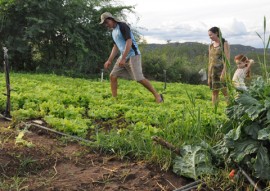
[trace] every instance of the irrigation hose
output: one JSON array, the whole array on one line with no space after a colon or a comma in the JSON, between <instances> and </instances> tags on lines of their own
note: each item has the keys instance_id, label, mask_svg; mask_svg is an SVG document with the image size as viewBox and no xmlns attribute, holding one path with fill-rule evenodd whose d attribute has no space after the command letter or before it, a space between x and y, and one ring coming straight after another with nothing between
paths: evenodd
<instances>
[{"instance_id":1,"label":"irrigation hose","mask_svg":"<svg viewBox=\"0 0 270 191\"><path fill-rule=\"evenodd\" d=\"M254 188L254 189L258 191L262 191L262 190L251 178L238 164L238 167L240 171L246 178Z\"/></svg>"},{"instance_id":2,"label":"irrigation hose","mask_svg":"<svg viewBox=\"0 0 270 191\"><path fill-rule=\"evenodd\" d=\"M71 135L57 131L41 125L31 122L21 122L25 125L32 126L45 130L49 131L62 136L66 136L67 137L78 141L82 141L88 143L93 143L93 142L86 139L84 139L80 137ZM12 119L4 116L1 113L0 116L1 117L7 120L12 121Z\"/></svg>"},{"instance_id":3,"label":"irrigation hose","mask_svg":"<svg viewBox=\"0 0 270 191\"><path fill-rule=\"evenodd\" d=\"M81 141L89 143L93 143L93 142L86 139L84 139L80 137L71 135L64 133L48 128L44 126L38 125L40 124L30 123L26 122L25 124L27 125L34 126L40 128L44 130L47 130L60 135L68 137L72 139L74 139L78 141Z\"/></svg>"},{"instance_id":4,"label":"irrigation hose","mask_svg":"<svg viewBox=\"0 0 270 191\"><path fill-rule=\"evenodd\" d=\"M12 119L1 114L0 113L0 117L10 121L12 121Z\"/></svg>"},{"instance_id":5,"label":"irrigation hose","mask_svg":"<svg viewBox=\"0 0 270 191\"><path fill-rule=\"evenodd\" d=\"M197 181L191 183L181 187L181 188L176 189L173 191L188 191L192 189L197 188L200 183L202 183L202 181L201 180L197 180Z\"/></svg>"}]
</instances>

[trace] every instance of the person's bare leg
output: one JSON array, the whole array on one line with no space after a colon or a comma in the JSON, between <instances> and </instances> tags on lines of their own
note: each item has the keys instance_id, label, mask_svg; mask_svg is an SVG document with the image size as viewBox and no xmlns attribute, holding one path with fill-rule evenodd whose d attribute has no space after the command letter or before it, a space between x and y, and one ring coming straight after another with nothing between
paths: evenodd
<instances>
[{"instance_id":1,"label":"person's bare leg","mask_svg":"<svg viewBox=\"0 0 270 191\"><path fill-rule=\"evenodd\" d=\"M117 77L112 75L110 75L110 80L111 88L112 96L115 97L117 96L117 92L118 84Z\"/></svg>"},{"instance_id":2,"label":"person's bare leg","mask_svg":"<svg viewBox=\"0 0 270 191\"><path fill-rule=\"evenodd\" d=\"M219 90L213 90L212 93L212 100L213 106L217 107L216 106L218 105L218 100L219 102L218 98L219 94Z\"/></svg>"},{"instance_id":3,"label":"person's bare leg","mask_svg":"<svg viewBox=\"0 0 270 191\"><path fill-rule=\"evenodd\" d=\"M226 103L229 104L229 97L228 93L227 88L225 88L221 89L221 90L225 98Z\"/></svg>"},{"instance_id":4,"label":"person's bare leg","mask_svg":"<svg viewBox=\"0 0 270 191\"><path fill-rule=\"evenodd\" d=\"M147 79L142 79L144 80L137 81L141 84L153 94L157 103L158 103L162 102L162 98L161 97L159 93L158 95L158 93Z\"/></svg>"}]
</instances>

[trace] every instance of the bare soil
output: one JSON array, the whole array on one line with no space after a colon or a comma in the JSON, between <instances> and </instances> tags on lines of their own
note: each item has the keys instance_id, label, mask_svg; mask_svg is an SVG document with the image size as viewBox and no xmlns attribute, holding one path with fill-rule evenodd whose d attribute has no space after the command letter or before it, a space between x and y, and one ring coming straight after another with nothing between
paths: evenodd
<instances>
[{"instance_id":1,"label":"bare soil","mask_svg":"<svg viewBox=\"0 0 270 191\"><path fill-rule=\"evenodd\" d=\"M13 190L50 191L101 191L105 190L114 191L170 191L180 187L190 182L190 181L182 177L176 175L170 171L164 172L157 166L141 161L133 161L125 159L120 159L115 156L108 155L91 150L90 148L75 141L68 141L55 134L42 130L31 129L24 133L23 139L18 139L19 131L14 128L9 128L10 122L0 118L0 191Z\"/></svg>"}]
</instances>

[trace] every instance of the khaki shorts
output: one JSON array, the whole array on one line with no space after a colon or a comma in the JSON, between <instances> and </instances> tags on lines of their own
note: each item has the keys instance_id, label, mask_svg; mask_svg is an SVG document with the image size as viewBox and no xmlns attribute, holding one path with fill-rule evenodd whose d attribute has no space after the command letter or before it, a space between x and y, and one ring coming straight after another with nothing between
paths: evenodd
<instances>
[{"instance_id":1,"label":"khaki shorts","mask_svg":"<svg viewBox=\"0 0 270 191\"><path fill-rule=\"evenodd\" d=\"M122 77L128 79L132 79L138 81L145 79L145 78L142 72L141 57L141 55L135 55L137 56L133 56L128 60L127 61L124 66L120 67L119 64L119 62L121 58L118 58L112 70L110 75L112 75L118 77Z\"/></svg>"}]
</instances>

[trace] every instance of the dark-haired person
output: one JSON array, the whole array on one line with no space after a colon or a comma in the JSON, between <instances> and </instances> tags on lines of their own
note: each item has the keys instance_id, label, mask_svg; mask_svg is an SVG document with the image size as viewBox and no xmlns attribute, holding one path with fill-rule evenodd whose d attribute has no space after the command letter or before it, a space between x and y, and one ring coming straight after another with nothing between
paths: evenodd
<instances>
[{"instance_id":1,"label":"dark-haired person","mask_svg":"<svg viewBox=\"0 0 270 191\"><path fill-rule=\"evenodd\" d=\"M218 102L219 92L221 91L225 97L227 104L229 100L228 97L228 93L226 85L226 59L229 60L230 58L230 48L228 42L222 37L220 29L217 27L213 27L208 30L209 39L210 38L211 39L211 43L209 47L209 55L208 76L208 84L210 88L212 91L212 102L214 106L217 106Z\"/></svg>"},{"instance_id":2,"label":"dark-haired person","mask_svg":"<svg viewBox=\"0 0 270 191\"><path fill-rule=\"evenodd\" d=\"M119 20L110 13L106 12L101 15L101 20L100 24L102 24L111 30L112 30L112 36L114 43L111 53L107 61L105 62L104 67L106 70L111 65L114 59L120 50L121 55L117 60L110 74L110 79L112 95L113 97L117 97L117 88L118 84L117 80L119 76L120 77L131 79L130 78L135 80L141 84L153 94L157 103L160 103L164 101L162 94L158 94L157 92L148 80L144 76L142 72L141 58L141 54L136 41L132 32L127 24Z\"/></svg>"}]
</instances>

